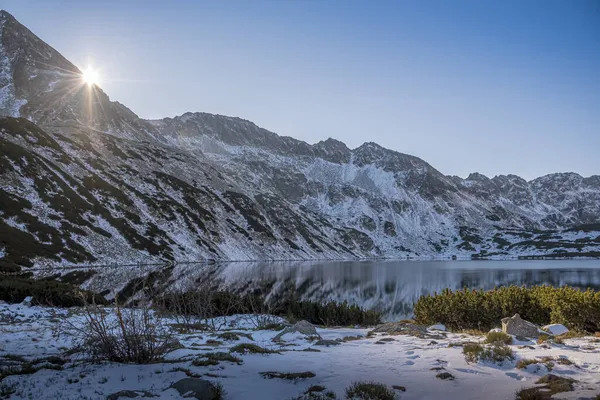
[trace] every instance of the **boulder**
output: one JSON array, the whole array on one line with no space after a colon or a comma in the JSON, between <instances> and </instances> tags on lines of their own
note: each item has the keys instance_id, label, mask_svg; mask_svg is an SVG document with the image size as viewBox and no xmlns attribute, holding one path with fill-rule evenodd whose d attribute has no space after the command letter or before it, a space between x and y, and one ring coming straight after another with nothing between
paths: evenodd
<instances>
[{"instance_id":1,"label":"boulder","mask_svg":"<svg viewBox=\"0 0 600 400\"><path fill-rule=\"evenodd\" d=\"M200 400L213 400L217 395L217 391L214 385L208 380L192 378L185 378L175 383L170 387L177 390L182 397L187 398L194 398Z\"/></svg>"},{"instance_id":2,"label":"boulder","mask_svg":"<svg viewBox=\"0 0 600 400\"><path fill-rule=\"evenodd\" d=\"M310 336L319 336L315 327L310 323L306 321L302 320L293 325L287 327L283 329L280 333L275 336L274 340L277 340L283 337L284 335L292 333L299 333L303 335Z\"/></svg>"},{"instance_id":3,"label":"boulder","mask_svg":"<svg viewBox=\"0 0 600 400\"><path fill-rule=\"evenodd\" d=\"M430 326L426 329L430 330L445 331L447 331L447 328L442 324L435 324Z\"/></svg>"},{"instance_id":4,"label":"boulder","mask_svg":"<svg viewBox=\"0 0 600 400\"><path fill-rule=\"evenodd\" d=\"M539 335L539 331L538 327L534 324L528 321L522 319L519 314L516 314L512 317L506 317L501 320L502 324L502 331L507 334L517 336L521 336L531 338L537 338Z\"/></svg>"},{"instance_id":5,"label":"boulder","mask_svg":"<svg viewBox=\"0 0 600 400\"><path fill-rule=\"evenodd\" d=\"M552 335L556 336L564 334L570 331L565 326L561 324L550 324L552 325L547 325L542 328L542 330Z\"/></svg>"}]
</instances>

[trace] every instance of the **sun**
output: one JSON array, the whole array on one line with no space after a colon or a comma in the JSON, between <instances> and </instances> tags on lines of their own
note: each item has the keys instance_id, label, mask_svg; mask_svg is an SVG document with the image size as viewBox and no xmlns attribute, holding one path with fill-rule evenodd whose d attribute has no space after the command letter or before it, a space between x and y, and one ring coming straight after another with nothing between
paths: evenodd
<instances>
[{"instance_id":1,"label":"sun","mask_svg":"<svg viewBox=\"0 0 600 400\"><path fill-rule=\"evenodd\" d=\"M98 71L94 69L90 66L87 67L87 68L82 71L82 80L89 86L98 85L100 80L99 76Z\"/></svg>"}]
</instances>

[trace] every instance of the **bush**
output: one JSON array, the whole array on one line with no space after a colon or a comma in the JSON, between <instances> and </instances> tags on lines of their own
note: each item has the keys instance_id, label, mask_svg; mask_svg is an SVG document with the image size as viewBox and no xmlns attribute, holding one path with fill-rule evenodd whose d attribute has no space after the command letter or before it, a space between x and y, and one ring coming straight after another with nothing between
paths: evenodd
<instances>
[{"instance_id":1,"label":"bush","mask_svg":"<svg viewBox=\"0 0 600 400\"><path fill-rule=\"evenodd\" d=\"M2 277L0 280L0 299L9 303L21 303L26 297L31 296L34 304L61 307L83 306L86 302L94 302L98 304L108 304L105 298L97 294L79 289L78 287L70 284L51 280L37 280L29 278L19 277Z\"/></svg>"},{"instance_id":2,"label":"bush","mask_svg":"<svg viewBox=\"0 0 600 400\"><path fill-rule=\"evenodd\" d=\"M371 310L366 310L356 305L345 302L338 302L332 301L323 304L315 302L305 301L288 301L279 308L280 313L296 320L305 320L314 324L329 326L338 325L342 326L357 325L366 326L381 324L381 313Z\"/></svg>"},{"instance_id":3,"label":"bush","mask_svg":"<svg viewBox=\"0 0 600 400\"><path fill-rule=\"evenodd\" d=\"M512 344L513 340L512 336L509 335L503 332L489 332L486 336L485 344L486 343L490 344L495 343L501 343L509 345Z\"/></svg>"},{"instance_id":4,"label":"bush","mask_svg":"<svg viewBox=\"0 0 600 400\"><path fill-rule=\"evenodd\" d=\"M177 343L172 339L168 330L157 316L147 307L123 309L118 306L110 309L101 308L96 305L87 305L84 309L84 321L82 325L70 323L68 328L79 348L97 360L106 360L116 362L146 364L162 360L164 355L177 347Z\"/></svg>"},{"instance_id":5,"label":"bush","mask_svg":"<svg viewBox=\"0 0 600 400\"><path fill-rule=\"evenodd\" d=\"M504 344L496 342L496 343L490 346L485 346L475 343L468 343L463 346L463 353L467 362L474 363L481 361L487 361L500 363L508 359L513 360L515 356L513 350L508 346Z\"/></svg>"},{"instance_id":6,"label":"bush","mask_svg":"<svg viewBox=\"0 0 600 400\"><path fill-rule=\"evenodd\" d=\"M247 343L241 343L231 348L230 351L233 352L242 354L246 353L259 354L268 354L279 353L279 352L261 347L255 344Z\"/></svg>"},{"instance_id":7,"label":"bush","mask_svg":"<svg viewBox=\"0 0 600 400\"><path fill-rule=\"evenodd\" d=\"M375 311L363 309L347 302L336 302L332 301L325 303L306 301L299 301L292 298L284 300L274 304L270 304L261 296L254 294L239 295L231 292L219 291L214 291L207 288L201 288L196 291L183 293L173 293L157 298L154 302L161 311L173 314L179 324L192 324L200 320L210 325L215 329L219 328L212 319L219 317L240 314L268 314L286 317L292 320L305 320L314 324L330 326L337 325L345 326L354 325L378 325L381 321L381 313ZM274 326L274 320L257 321L256 328L262 328L266 326Z\"/></svg>"},{"instance_id":8,"label":"bush","mask_svg":"<svg viewBox=\"0 0 600 400\"><path fill-rule=\"evenodd\" d=\"M393 390L385 385L374 382L355 382L346 389L346 398L350 400L397 400L397 395Z\"/></svg>"},{"instance_id":9,"label":"bush","mask_svg":"<svg viewBox=\"0 0 600 400\"><path fill-rule=\"evenodd\" d=\"M464 289L456 291L446 289L439 293L421 297L414 306L415 319L418 323L425 324L442 323L454 330L474 329L487 330L497 325L502 318L519 313L522 318L537 324L557 323L565 325L570 329L591 332L600 331L600 292L596 292L590 289L583 291L566 286L559 288L547 286L523 287L511 286L493 289L489 291Z\"/></svg>"}]
</instances>

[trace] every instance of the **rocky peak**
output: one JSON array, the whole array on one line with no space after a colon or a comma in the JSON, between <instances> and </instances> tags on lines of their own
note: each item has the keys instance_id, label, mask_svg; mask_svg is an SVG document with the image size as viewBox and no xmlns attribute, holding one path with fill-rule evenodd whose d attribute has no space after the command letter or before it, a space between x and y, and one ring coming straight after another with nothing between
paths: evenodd
<instances>
[{"instance_id":1,"label":"rocky peak","mask_svg":"<svg viewBox=\"0 0 600 400\"><path fill-rule=\"evenodd\" d=\"M351 152L349 148L342 142L333 138L329 138L324 141L321 141L312 146L315 152L315 155L328 161L340 164L349 162L351 158Z\"/></svg>"},{"instance_id":2,"label":"rocky peak","mask_svg":"<svg viewBox=\"0 0 600 400\"><path fill-rule=\"evenodd\" d=\"M476 172L469 174L469 175L466 179L466 180L471 181L476 181L486 183L490 181L490 178L482 174Z\"/></svg>"},{"instance_id":3,"label":"rocky peak","mask_svg":"<svg viewBox=\"0 0 600 400\"><path fill-rule=\"evenodd\" d=\"M34 34L6 11L1 11L0 16L0 116L25 117L44 127L65 126L64 125L92 128L96 130L130 138L154 138L156 135L153 127L145 123L123 105L113 103L98 85L89 86L83 83L80 70L57 51Z\"/></svg>"}]
</instances>

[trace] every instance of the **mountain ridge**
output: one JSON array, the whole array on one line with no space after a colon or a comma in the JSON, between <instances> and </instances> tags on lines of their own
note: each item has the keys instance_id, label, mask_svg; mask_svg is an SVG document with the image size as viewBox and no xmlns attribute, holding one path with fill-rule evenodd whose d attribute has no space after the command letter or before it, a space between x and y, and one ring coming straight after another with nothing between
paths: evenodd
<instances>
[{"instance_id":1,"label":"mountain ridge","mask_svg":"<svg viewBox=\"0 0 600 400\"><path fill-rule=\"evenodd\" d=\"M527 181L515 175L499 175L491 179L475 172L465 179L443 174L421 158L391 150L369 141L354 149L331 137L313 144L277 134L244 119L198 112L157 120L143 120L123 104L112 101L97 85L84 85L78 70L68 74L45 61L63 57L24 27L0 13L0 118L0 240L0 262L22 265L43 265L162 262L167 261L431 257L600 256L600 232L584 228L600 223L600 176L583 177L574 173L555 173Z\"/></svg>"}]
</instances>

